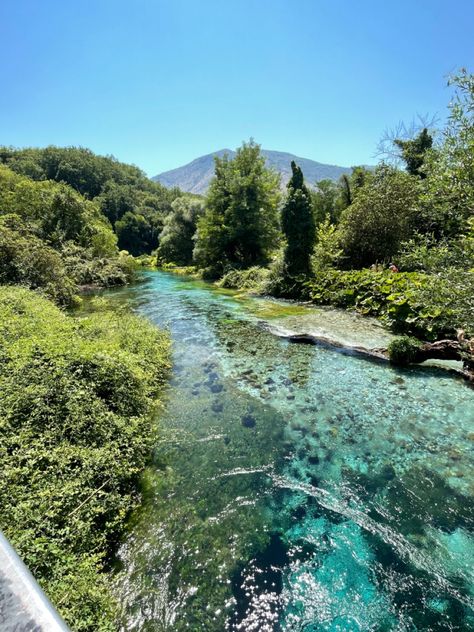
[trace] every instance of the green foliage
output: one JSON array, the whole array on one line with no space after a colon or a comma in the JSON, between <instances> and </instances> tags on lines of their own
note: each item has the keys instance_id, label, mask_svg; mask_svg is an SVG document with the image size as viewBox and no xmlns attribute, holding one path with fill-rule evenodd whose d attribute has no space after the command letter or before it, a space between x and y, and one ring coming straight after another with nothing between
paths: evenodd
<instances>
[{"instance_id":1,"label":"green foliage","mask_svg":"<svg viewBox=\"0 0 474 632\"><path fill-rule=\"evenodd\" d=\"M468 219L474 215L474 76L463 70L459 74L452 77L449 83L455 87L455 95L449 106L450 112L447 126L443 132L440 146L428 154L426 164L427 177L424 184L419 224L419 231L434 233L437 237L442 236L452 237L462 231Z\"/></svg>"},{"instance_id":2,"label":"green foliage","mask_svg":"<svg viewBox=\"0 0 474 632\"><path fill-rule=\"evenodd\" d=\"M229 289L250 290L257 292L262 291L268 278L270 271L266 268L256 266L243 270L231 270L227 272L218 284L220 287Z\"/></svg>"},{"instance_id":3,"label":"green foliage","mask_svg":"<svg viewBox=\"0 0 474 632\"><path fill-rule=\"evenodd\" d=\"M5 215L0 217L0 284L17 284L39 291L60 305L72 305L75 301L76 287L74 281L67 273L66 268L60 255L30 231L21 218L16 215Z\"/></svg>"},{"instance_id":4,"label":"green foliage","mask_svg":"<svg viewBox=\"0 0 474 632\"><path fill-rule=\"evenodd\" d=\"M323 180L318 182L316 191L311 192L315 220L317 225L321 223L329 216L331 222L335 224L339 222L342 212L353 202L359 191L371 176L371 172L366 167L360 166L354 166L350 175L343 174L337 183L331 180Z\"/></svg>"},{"instance_id":5,"label":"green foliage","mask_svg":"<svg viewBox=\"0 0 474 632\"><path fill-rule=\"evenodd\" d=\"M125 251L121 251L111 258L95 256L93 250L77 247L74 243L70 243L61 248L61 256L66 270L70 278L79 286L91 286L110 287L118 285L125 285L134 279L136 270L138 265L134 259Z\"/></svg>"},{"instance_id":6,"label":"green foliage","mask_svg":"<svg viewBox=\"0 0 474 632\"><path fill-rule=\"evenodd\" d=\"M164 219L171 209L171 202L182 193L177 189L169 190L158 183L149 180L141 170L134 166L121 163L112 157L99 156L87 149L71 147L62 148L52 146L42 149L26 149L0 148L0 162L8 166L12 171L42 183L47 188L52 186L52 181L69 185L64 190L70 192L71 188L79 193L78 200L82 196L95 202L95 213L103 219L109 220L114 227L128 212L138 216L135 226L128 216L126 221L128 227L119 226L122 240L121 247L137 254L149 253L158 246L158 236L162 228ZM132 242L129 248L124 245L128 239Z\"/></svg>"},{"instance_id":7,"label":"green foliage","mask_svg":"<svg viewBox=\"0 0 474 632\"><path fill-rule=\"evenodd\" d=\"M278 224L277 209L279 198L279 178L275 173L265 168L265 161L260 152L260 146L250 141L238 149L235 158L230 161L226 155L222 158L215 157L215 176L209 188L204 216L199 220L194 258L199 267L203 268L205 276L217 278L223 274L227 268L246 268L268 262L270 254L278 242Z\"/></svg>"},{"instance_id":8,"label":"green foliage","mask_svg":"<svg viewBox=\"0 0 474 632\"><path fill-rule=\"evenodd\" d=\"M423 271L429 273L438 274L446 269L453 268L461 270L474 270L474 238L468 235L461 235L454 239L436 239L433 235L417 234L410 240L402 244L401 251L397 258L400 269L406 271Z\"/></svg>"},{"instance_id":9,"label":"green foliage","mask_svg":"<svg viewBox=\"0 0 474 632\"><path fill-rule=\"evenodd\" d=\"M325 179L327 180L322 180L317 183L317 189L311 193L313 207L313 211L316 224L318 224L324 221L327 216L333 222L337 220L339 213L339 198L342 192L337 183L331 180ZM348 181L344 179L344 183L348 185ZM348 189L345 189L345 193L348 194Z\"/></svg>"},{"instance_id":10,"label":"green foliage","mask_svg":"<svg viewBox=\"0 0 474 632\"><path fill-rule=\"evenodd\" d=\"M73 630L90 632L113 630L114 601L109 591L106 569L108 554L122 531L125 518L138 501L137 481L149 455L156 429L152 416L169 370L169 343L167 335L132 314L99 311L80 319L68 317L48 301L27 290L18 288L0 288L0 453L2 461L2 484L0 488L0 525Z\"/></svg>"},{"instance_id":11,"label":"green foliage","mask_svg":"<svg viewBox=\"0 0 474 632\"><path fill-rule=\"evenodd\" d=\"M404 336L394 340L389 344L388 351L390 362L395 365L402 366L406 366L416 361L421 344L420 341L412 337Z\"/></svg>"},{"instance_id":12,"label":"green foliage","mask_svg":"<svg viewBox=\"0 0 474 632\"><path fill-rule=\"evenodd\" d=\"M425 127L414 139L407 140L395 139L394 143L401 151L402 157L406 164L406 168L409 174L414 176L418 176L424 179L426 175L423 169L426 154L433 144L433 138Z\"/></svg>"},{"instance_id":13,"label":"green foliage","mask_svg":"<svg viewBox=\"0 0 474 632\"><path fill-rule=\"evenodd\" d=\"M314 246L316 230L311 201L311 196L305 185L301 169L292 161L291 165L292 171L292 176L288 183L288 195L281 214L281 223L286 242L284 251L285 275L291 278L309 274L311 269L311 256Z\"/></svg>"},{"instance_id":14,"label":"green foliage","mask_svg":"<svg viewBox=\"0 0 474 632\"><path fill-rule=\"evenodd\" d=\"M116 238L108 221L103 217L96 203L88 201L68 186L50 181L33 181L0 165L0 214L2 237L0 268L1 282L5 284L21 284L33 289L38 289L61 305L71 304L76 290L76 285L95 284L106 286L127 283L133 276L133 267L129 258L119 253Z\"/></svg>"},{"instance_id":15,"label":"green foliage","mask_svg":"<svg viewBox=\"0 0 474 632\"><path fill-rule=\"evenodd\" d=\"M343 252L340 246L340 235L335 224L332 224L328 215L325 220L319 224L316 234L316 244L312 260L312 269L316 275L318 271L333 267L342 259Z\"/></svg>"},{"instance_id":16,"label":"green foliage","mask_svg":"<svg viewBox=\"0 0 474 632\"><path fill-rule=\"evenodd\" d=\"M158 261L161 263L173 263L186 266L191 264L193 259L194 239L199 218L203 215L203 205L201 201L196 199L183 197L175 200L172 204L172 210L165 219L163 229L159 238L159 246L157 252Z\"/></svg>"},{"instance_id":17,"label":"green foliage","mask_svg":"<svg viewBox=\"0 0 474 632\"><path fill-rule=\"evenodd\" d=\"M411 238L418 196L417 181L409 175L386 165L381 165L360 189L352 204L343 213L340 227L341 241L347 267L363 267L379 261L388 261L398 252L401 242Z\"/></svg>"},{"instance_id":18,"label":"green foliage","mask_svg":"<svg viewBox=\"0 0 474 632\"><path fill-rule=\"evenodd\" d=\"M368 269L348 271L327 270L305 283L307 296L316 303L333 305L344 308L354 308L363 314L379 317L388 326L396 331L412 334L432 341L440 337L454 337L458 328L464 329L470 337L474 334L474 275L468 272L464 273L458 270L445 271L443 275L429 275L417 272L395 273L388 271L379 272Z\"/></svg>"},{"instance_id":19,"label":"green foliage","mask_svg":"<svg viewBox=\"0 0 474 632\"><path fill-rule=\"evenodd\" d=\"M150 250L150 245L148 244L149 232L149 224L143 215L127 211L115 225L115 230L118 237L118 244L120 248L127 251L131 254L137 256Z\"/></svg>"}]
</instances>

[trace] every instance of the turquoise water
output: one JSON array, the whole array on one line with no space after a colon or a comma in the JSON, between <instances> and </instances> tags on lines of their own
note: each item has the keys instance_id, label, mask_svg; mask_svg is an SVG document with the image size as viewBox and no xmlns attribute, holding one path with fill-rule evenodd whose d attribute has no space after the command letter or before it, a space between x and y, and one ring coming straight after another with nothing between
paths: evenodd
<instances>
[{"instance_id":1,"label":"turquoise water","mask_svg":"<svg viewBox=\"0 0 474 632\"><path fill-rule=\"evenodd\" d=\"M174 370L153 463L144 480L145 500L121 548L115 590L122 606L122 631L303 631L474 630L473 462L474 440L474 389L448 372L433 368L400 370L323 347L290 344L271 331L313 331L357 344L381 345L391 337L375 323L346 314L240 296L165 273L146 273L146 283L108 294L111 301L125 302L157 324L170 328L174 343Z\"/></svg>"}]
</instances>

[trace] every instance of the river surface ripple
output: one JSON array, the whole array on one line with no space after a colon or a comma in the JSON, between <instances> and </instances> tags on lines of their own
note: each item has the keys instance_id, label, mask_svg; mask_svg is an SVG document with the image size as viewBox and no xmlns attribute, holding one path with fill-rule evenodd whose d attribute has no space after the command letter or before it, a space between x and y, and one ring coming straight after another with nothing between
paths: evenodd
<instances>
[{"instance_id":1,"label":"river surface ripple","mask_svg":"<svg viewBox=\"0 0 474 632\"><path fill-rule=\"evenodd\" d=\"M272 632L474 630L474 517L473 513L474 389L444 370L420 368L401 370L322 347L290 344L262 326L262 320L273 328L322 333L353 343L379 347L391 338L379 325L350 314L237 295L164 273L145 273L145 283L107 294L111 301L128 304L156 324L170 328L174 351L174 369L153 464L144 478L145 499L120 550L115 590L122 607L122 631Z\"/></svg>"}]
</instances>

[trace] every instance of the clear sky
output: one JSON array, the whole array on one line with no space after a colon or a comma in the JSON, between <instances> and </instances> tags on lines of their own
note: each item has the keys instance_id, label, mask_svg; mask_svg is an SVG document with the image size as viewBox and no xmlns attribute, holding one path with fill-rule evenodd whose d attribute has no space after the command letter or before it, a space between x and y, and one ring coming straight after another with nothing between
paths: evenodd
<instances>
[{"instance_id":1,"label":"clear sky","mask_svg":"<svg viewBox=\"0 0 474 632\"><path fill-rule=\"evenodd\" d=\"M251 136L264 147L344 166L374 162L375 146L385 128L420 113L445 115L450 92L446 87L446 76L463 65L474 72L474 0L128 0L0 0L0 143L14 146L81 145L138 165L150 175L181 165L200 155L225 147L234 148Z\"/></svg>"}]
</instances>

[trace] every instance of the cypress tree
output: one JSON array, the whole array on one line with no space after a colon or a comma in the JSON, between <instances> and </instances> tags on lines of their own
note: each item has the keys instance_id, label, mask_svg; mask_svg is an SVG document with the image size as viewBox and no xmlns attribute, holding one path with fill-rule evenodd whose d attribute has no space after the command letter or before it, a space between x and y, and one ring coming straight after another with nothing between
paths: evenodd
<instances>
[{"instance_id":1,"label":"cypress tree","mask_svg":"<svg viewBox=\"0 0 474 632\"><path fill-rule=\"evenodd\" d=\"M288 184L288 195L282 211L282 229L286 239L286 245L284 253L286 276L291 277L311 274L311 256L315 243L316 229L311 200L311 194L305 185L301 168L291 161L292 176Z\"/></svg>"}]
</instances>

